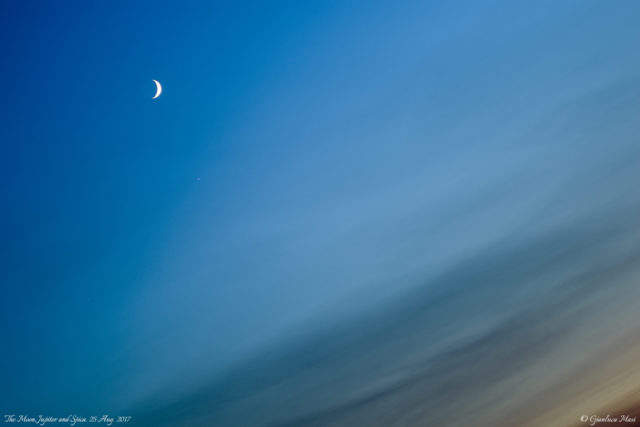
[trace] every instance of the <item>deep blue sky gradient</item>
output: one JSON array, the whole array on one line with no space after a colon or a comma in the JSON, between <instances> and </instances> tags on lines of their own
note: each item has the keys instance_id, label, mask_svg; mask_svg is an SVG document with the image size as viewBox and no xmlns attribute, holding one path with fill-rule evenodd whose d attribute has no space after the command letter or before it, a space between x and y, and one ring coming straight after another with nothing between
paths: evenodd
<instances>
[{"instance_id":1,"label":"deep blue sky gradient","mask_svg":"<svg viewBox=\"0 0 640 427\"><path fill-rule=\"evenodd\" d=\"M373 309L379 310L465 260L508 242L516 246L552 229L597 227L619 217L628 220L636 207L637 124L640 8L636 2L561 1L557 2L343 2L3 2L2 9L2 90L0 106L1 276L1 407L4 412L78 413L127 411L151 396L161 402L180 398L283 343L311 336ZM165 91L156 101L153 78L161 82Z\"/></svg>"}]
</instances>

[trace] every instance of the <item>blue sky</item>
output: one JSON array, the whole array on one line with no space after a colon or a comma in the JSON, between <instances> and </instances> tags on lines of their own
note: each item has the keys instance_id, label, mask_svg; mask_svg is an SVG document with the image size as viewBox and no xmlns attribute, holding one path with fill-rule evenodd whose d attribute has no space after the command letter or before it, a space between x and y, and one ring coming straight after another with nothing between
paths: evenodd
<instances>
[{"instance_id":1,"label":"blue sky","mask_svg":"<svg viewBox=\"0 0 640 427\"><path fill-rule=\"evenodd\" d=\"M3 256L2 317L2 409L8 411L142 411L187 399L231 372L245 372L268 354L287 362L290 346L308 339L351 336L349 327L368 315L382 323L415 292L428 301L441 276L476 259L496 254L488 268L501 277L510 248L528 247L555 234L567 237L549 245L571 251L597 233L614 240L620 235L616 222L631 235L635 232L637 140L639 9L633 2L580 1L527 4L460 2L193 2L7 3L3 7L7 23L1 31L5 52L1 168ZM589 256L579 251L565 263L535 254L547 280L522 270L510 286L535 301L554 298L555 286L591 262ZM488 313L470 313L451 337L468 339ZM542 303L528 307L516 297L498 313L546 313ZM633 244L612 243L602 257L622 262ZM321 375L348 368L351 354L336 354ZM471 285L495 299L492 278ZM427 350L406 337L398 352ZM224 408L217 416L233 425L234 409ZM155 101L153 79L161 81L165 92ZM466 318L452 308L443 318ZM317 377L299 379L300 384L317 384ZM398 356L380 355L392 367ZM264 372L279 369L264 362ZM320 396L318 407L331 406Z\"/></svg>"}]
</instances>

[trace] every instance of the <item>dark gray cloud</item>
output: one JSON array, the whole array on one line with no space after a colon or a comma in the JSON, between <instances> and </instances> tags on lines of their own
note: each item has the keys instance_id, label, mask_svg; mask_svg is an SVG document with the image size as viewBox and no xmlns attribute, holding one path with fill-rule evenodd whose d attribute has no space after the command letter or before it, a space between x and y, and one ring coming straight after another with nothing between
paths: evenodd
<instances>
[{"instance_id":1,"label":"dark gray cloud","mask_svg":"<svg viewBox=\"0 0 640 427\"><path fill-rule=\"evenodd\" d=\"M282 425L337 426L360 425L454 425L474 419L482 425L509 425L508 417L526 402L535 407L535 396L546 388L545 375L555 375L554 361L545 356L564 351L575 352L575 360L599 348L592 342L582 343L578 348L566 348L575 329L603 321L597 305L619 303L613 295L624 295L629 285L621 278L635 270L640 254L640 244L625 246L629 234L637 236L637 207L602 224L588 220L523 241L512 238L461 262L435 280L418 287L400 300L347 325L334 325L301 341L267 351L233 370L210 386L168 405L148 402L148 407L138 416L162 425ZM612 257L612 249L622 245L626 250ZM606 337L595 335L592 339L607 341Z\"/></svg>"}]
</instances>

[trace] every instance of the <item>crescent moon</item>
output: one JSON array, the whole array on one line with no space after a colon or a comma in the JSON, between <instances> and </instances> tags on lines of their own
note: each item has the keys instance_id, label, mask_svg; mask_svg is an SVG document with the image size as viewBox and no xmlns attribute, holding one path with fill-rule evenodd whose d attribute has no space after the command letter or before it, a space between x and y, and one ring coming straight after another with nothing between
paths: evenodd
<instances>
[{"instance_id":1,"label":"crescent moon","mask_svg":"<svg viewBox=\"0 0 640 427\"><path fill-rule=\"evenodd\" d=\"M155 95L152 99L156 99L157 98L161 95L162 91L162 87L160 83L156 80L152 80L154 81L157 87L157 91Z\"/></svg>"}]
</instances>

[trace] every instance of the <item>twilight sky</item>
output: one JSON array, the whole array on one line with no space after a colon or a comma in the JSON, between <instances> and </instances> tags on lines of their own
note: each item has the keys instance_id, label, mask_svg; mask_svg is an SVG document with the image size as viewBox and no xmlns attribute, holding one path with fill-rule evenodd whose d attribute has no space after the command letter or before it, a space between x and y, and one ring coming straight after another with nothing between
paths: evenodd
<instances>
[{"instance_id":1,"label":"twilight sky","mask_svg":"<svg viewBox=\"0 0 640 427\"><path fill-rule=\"evenodd\" d=\"M134 415L134 425L309 426L399 425L574 426L583 414L611 413L640 403L639 335L640 213L640 3L632 1L447 2L443 1L209 2L3 2L3 78L0 171L1 218L0 413ZM164 93L154 101L154 79L162 82Z\"/></svg>"}]
</instances>

